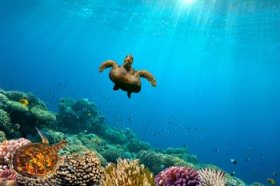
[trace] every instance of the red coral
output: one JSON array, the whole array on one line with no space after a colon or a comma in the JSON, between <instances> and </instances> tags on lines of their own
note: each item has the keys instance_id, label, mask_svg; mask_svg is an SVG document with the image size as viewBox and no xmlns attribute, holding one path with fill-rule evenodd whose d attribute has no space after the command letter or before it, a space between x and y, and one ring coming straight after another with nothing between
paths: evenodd
<instances>
[{"instance_id":1,"label":"red coral","mask_svg":"<svg viewBox=\"0 0 280 186\"><path fill-rule=\"evenodd\" d=\"M189 186L197 186L201 183L200 182L199 176L197 171L191 168L187 167L179 167L173 166L164 170L157 175L155 179L155 182L157 186L170 186L175 185L184 186L182 185Z\"/></svg>"}]
</instances>

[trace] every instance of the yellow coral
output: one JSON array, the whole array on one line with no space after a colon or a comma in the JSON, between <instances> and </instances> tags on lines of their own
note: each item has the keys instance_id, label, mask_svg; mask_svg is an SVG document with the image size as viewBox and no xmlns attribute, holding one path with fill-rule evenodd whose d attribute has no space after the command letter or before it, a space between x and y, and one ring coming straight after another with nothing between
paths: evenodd
<instances>
[{"instance_id":1,"label":"yellow coral","mask_svg":"<svg viewBox=\"0 0 280 186\"><path fill-rule=\"evenodd\" d=\"M118 159L116 165L111 163L108 164L104 171L105 172L105 176L103 181L103 185L106 186L154 186L154 178L152 173L142 165L139 165L139 160L131 160L123 159L125 160Z\"/></svg>"}]
</instances>

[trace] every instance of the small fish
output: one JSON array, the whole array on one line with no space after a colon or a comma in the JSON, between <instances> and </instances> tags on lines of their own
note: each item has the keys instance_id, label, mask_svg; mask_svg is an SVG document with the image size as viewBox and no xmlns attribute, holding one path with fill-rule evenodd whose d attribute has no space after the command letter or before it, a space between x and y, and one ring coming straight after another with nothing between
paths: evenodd
<instances>
[{"instance_id":1,"label":"small fish","mask_svg":"<svg viewBox=\"0 0 280 186\"><path fill-rule=\"evenodd\" d=\"M29 101L27 99L23 98L19 100L19 104L20 103L25 106L27 107L29 105Z\"/></svg>"},{"instance_id":2,"label":"small fish","mask_svg":"<svg viewBox=\"0 0 280 186\"><path fill-rule=\"evenodd\" d=\"M271 178L267 178L267 182L272 185L276 185L276 181L275 180Z\"/></svg>"},{"instance_id":3,"label":"small fish","mask_svg":"<svg viewBox=\"0 0 280 186\"><path fill-rule=\"evenodd\" d=\"M219 152L221 150L218 148L214 148L215 153L216 152Z\"/></svg>"},{"instance_id":4,"label":"small fish","mask_svg":"<svg viewBox=\"0 0 280 186\"><path fill-rule=\"evenodd\" d=\"M233 159L229 159L231 160L229 161L235 165L237 165L237 160Z\"/></svg>"},{"instance_id":5,"label":"small fish","mask_svg":"<svg viewBox=\"0 0 280 186\"><path fill-rule=\"evenodd\" d=\"M236 172L235 174L235 171L233 171L229 174L232 176L235 176Z\"/></svg>"}]
</instances>

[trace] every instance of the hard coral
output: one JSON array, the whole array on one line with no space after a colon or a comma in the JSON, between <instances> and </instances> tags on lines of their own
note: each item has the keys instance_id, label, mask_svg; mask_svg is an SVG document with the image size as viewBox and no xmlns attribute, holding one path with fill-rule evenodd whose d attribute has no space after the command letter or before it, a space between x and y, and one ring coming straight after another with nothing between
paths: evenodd
<instances>
[{"instance_id":1,"label":"hard coral","mask_svg":"<svg viewBox=\"0 0 280 186\"><path fill-rule=\"evenodd\" d=\"M0 179L7 180L15 180L17 176L17 175L14 171L10 169L5 169L7 170L0 171Z\"/></svg>"},{"instance_id":2,"label":"hard coral","mask_svg":"<svg viewBox=\"0 0 280 186\"><path fill-rule=\"evenodd\" d=\"M64 162L61 166L58 167L55 177L56 177L55 181L56 185L77 185L81 186L94 185L101 185L101 181L103 176L103 172L101 168L101 164L99 159L95 153L89 151L81 155L75 154L68 156L65 157Z\"/></svg>"},{"instance_id":3,"label":"hard coral","mask_svg":"<svg viewBox=\"0 0 280 186\"><path fill-rule=\"evenodd\" d=\"M224 186L226 185L225 172L215 169L205 168L198 171L201 181L201 186Z\"/></svg>"},{"instance_id":4,"label":"hard coral","mask_svg":"<svg viewBox=\"0 0 280 186\"><path fill-rule=\"evenodd\" d=\"M194 166L190 163L186 162L183 160L175 156L170 155L156 152L151 150L142 150L137 154L137 158L140 159L141 163L142 163L150 169L154 174L158 174L161 171L167 167L174 166L186 166L190 167Z\"/></svg>"},{"instance_id":5,"label":"hard coral","mask_svg":"<svg viewBox=\"0 0 280 186\"><path fill-rule=\"evenodd\" d=\"M184 186L182 185L189 186L196 186L200 185L200 180L199 175L197 171L191 168L187 167L170 167L161 172L156 176L155 181L157 186L171 186L175 185Z\"/></svg>"},{"instance_id":6,"label":"hard coral","mask_svg":"<svg viewBox=\"0 0 280 186\"><path fill-rule=\"evenodd\" d=\"M101 115L96 105L88 100L87 99L83 99L76 101L75 101L71 99L66 99L66 98L60 100L59 107L58 124L60 128L63 132L72 133L82 132L84 131L93 132L96 134L102 134L104 131L105 120L104 116Z\"/></svg>"},{"instance_id":7,"label":"hard coral","mask_svg":"<svg viewBox=\"0 0 280 186\"><path fill-rule=\"evenodd\" d=\"M9 165L11 163L13 154L15 153L17 149L30 143L32 142L24 138L20 138L16 140L3 141L5 142L0 143L0 164L5 164Z\"/></svg>"},{"instance_id":8,"label":"hard coral","mask_svg":"<svg viewBox=\"0 0 280 186\"><path fill-rule=\"evenodd\" d=\"M0 89L0 130L4 131L8 139L9 138L26 137L28 134L37 132L34 129L35 127L48 126L51 124L53 124L57 117L52 112L48 111L46 105L42 101L31 94L17 91L5 91Z\"/></svg>"},{"instance_id":9,"label":"hard coral","mask_svg":"<svg viewBox=\"0 0 280 186\"><path fill-rule=\"evenodd\" d=\"M139 165L139 160L131 160L123 159L125 160L118 159L117 164L117 165L110 163L109 163L105 169L105 177L103 181L103 185L106 186L153 186L154 184L153 178L153 174L147 169L142 165Z\"/></svg>"},{"instance_id":10,"label":"hard coral","mask_svg":"<svg viewBox=\"0 0 280 186\"><path fill-rule=\"evenodd\" d=\"M96 154L88 151L83 154L84 155L78 154L73 154L65 157L52 176L47 178L34 178L26 177L19 175L17 179L19 185L26 186L52 186L56 185L67 186L86 186L101 185L103 175L103 171L101 168L100 161Z\"/></svg>"}]
</instances>

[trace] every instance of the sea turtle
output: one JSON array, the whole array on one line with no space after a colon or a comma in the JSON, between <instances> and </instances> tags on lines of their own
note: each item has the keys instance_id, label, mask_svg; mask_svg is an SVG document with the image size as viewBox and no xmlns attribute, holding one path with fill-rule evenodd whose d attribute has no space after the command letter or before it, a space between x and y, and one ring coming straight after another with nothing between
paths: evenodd
<instances>
[{"instance_id":1,"label":"sea turtle","mask_svg":"<svg viewBox=\"0 0 280 186\"><path fill-rule=\"evenodd\" d=\"M119 66L118 65L115 61L109 60L106 61L101 64L99 68L99 72L102 72L104 69L112 67L112 68L109 74L109 78L114 82L114 85L113 90L117 90L120 89L127 92L128 97L130 98L132 92L136 93L140 92L141 88L141 84L140 77L146 78L155 88L156 84L156 81L154 77L151 73L146 70L141 70L137 71L132 68L133 60L133 56L131 55L127 55L124 60L124 61L123 65Z\"/></svg>"},{"instance_id":2,"label":"sea turtle","mask_svg":"<svg viewBox=\"0 0 280 186\"><path fill-rule=\"evenodd\" d=\"M64 140L63 140L58 143L53 145L49 145L48 139L42 135L42 133L36 128L37 131L41 138L42 142L43 143L31 143L27 145L23 146L18 149L17 150L13 157L13 167L16 172L24 176L36 178L43 178L47 176L52 175L55 171L57 167L57 165L59 161L58 151L66 145L68 143Z\"/></svg>"}]
</instances>

